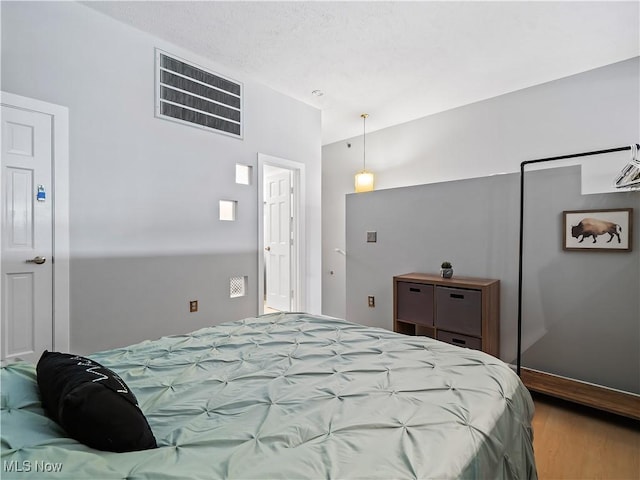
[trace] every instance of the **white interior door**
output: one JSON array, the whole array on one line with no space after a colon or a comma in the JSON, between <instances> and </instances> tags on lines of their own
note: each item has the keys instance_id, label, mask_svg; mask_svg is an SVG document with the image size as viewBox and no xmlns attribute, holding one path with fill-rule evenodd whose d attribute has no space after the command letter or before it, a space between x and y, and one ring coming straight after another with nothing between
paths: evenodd
<instances>
[{"instance_id":1,"label":"white interior door","mask_svg":"<svg viewBox=\"0 0 640 480\"><path fill-rule=\"evenodd\" d=\"M52 117L46 114L14 108L3 105L1 114L2 142L1 148L2 162L2 251L1 264L2 286L2 305L1 318L2 344L0 355L2 361L22 360L36 362L44 349L53 349L53 278L52 255L53 250L52 205Z\"/></svg>"},{"instance_id":2,"label":"white interior door","mask_svg":"<svg viewBox=\"0 0 640 480\"><path fill-rule=\"evenodd\" d=\"M291 258L292 236L291 172L283 169L278 169L265 175L264 203L265 224L264 228L265 242L266 294L266 306L276 310L287 311L291 310Z\"/></svg>"}]
</instances>

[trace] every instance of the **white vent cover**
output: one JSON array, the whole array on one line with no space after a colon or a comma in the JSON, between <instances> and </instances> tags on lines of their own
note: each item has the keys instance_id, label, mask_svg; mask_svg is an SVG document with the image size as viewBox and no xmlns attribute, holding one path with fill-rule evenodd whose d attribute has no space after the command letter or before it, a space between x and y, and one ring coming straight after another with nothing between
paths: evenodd
<instances>
[{"instance_id":1,"label":"white vent cover","mask_svg":"<svg viewBox=\"0 0 640 480\"><path fill-rule=\"evenodd\" d=\"M246 296L247 280L247 276L240 276L236 277L230 277L230 298L236 298Z\"/></svg>"},{"instance_id":2,"label":"white vent cover","mask_svg":"<svg viewBox=\"0 0 640 480\"><path fill-rule=\"evenodd\" d=\"M242 139L242 84L192 65L183 60L156 49L156 116L162 118L187 124L237 137Z\"/></svg>"}]
</instances>

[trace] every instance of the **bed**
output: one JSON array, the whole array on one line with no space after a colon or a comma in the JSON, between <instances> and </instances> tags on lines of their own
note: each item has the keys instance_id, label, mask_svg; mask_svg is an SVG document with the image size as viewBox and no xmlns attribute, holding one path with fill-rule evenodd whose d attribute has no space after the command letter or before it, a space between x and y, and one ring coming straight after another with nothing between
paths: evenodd
<instances>
[{"instance_id":1,"label":"bed","mask_svg":"<svg viewBox=\"0 0 640 480\"><path fill-rule=\"evenodd\" d=\"M134 392L159 444L156 449L124 453L97 451L66 437L64 431L44 414L39 398L34 365L19 362L2 368L2 478L127 479L393 479L437 478L536 479L531 424L534 403L515 373L501 361L482 352L455 347L426 337L412 337L328 317L296 313L263 315L91 355L92 359L117 372Z\"/></svg>"}]
</instances>

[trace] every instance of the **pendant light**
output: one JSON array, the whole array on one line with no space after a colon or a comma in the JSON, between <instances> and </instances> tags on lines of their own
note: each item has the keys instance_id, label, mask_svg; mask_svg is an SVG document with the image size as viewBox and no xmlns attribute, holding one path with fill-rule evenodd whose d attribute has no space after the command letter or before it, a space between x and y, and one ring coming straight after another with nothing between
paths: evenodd
<instances>
[{"instance_id":1,"label":"pendant light","mask_svg":"<svg viewBox=\"0 0 640 480\"><path fill-rule=\"evenodd\" d=\"M358 193L372 191L374 190L374 173L366 171L366 121L368 114L364 113L360 115L363 120L363 169L355 174L355 192Z\"/></svg>"}]
</instances>

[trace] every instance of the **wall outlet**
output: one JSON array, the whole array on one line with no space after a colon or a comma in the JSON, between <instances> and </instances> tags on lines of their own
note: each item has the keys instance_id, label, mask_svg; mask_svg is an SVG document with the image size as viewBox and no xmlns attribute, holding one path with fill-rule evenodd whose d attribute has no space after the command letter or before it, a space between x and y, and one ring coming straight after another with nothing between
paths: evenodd
<instances>
[{"instance_id":1,"label":"wall outlet","mask_svg":"<svg viewBox=\"0 0 640 480\"><path fill-rule=\"evenodd\" d=\"M370 295L369 297L368 295L368 306L371 308L375 308L375 297Z\"/></svg>"},{"instance_id":2,"label":"wall outlet","mask_svg":"<svg viewBox=\"0 0 640 480\"><path fill-rule=\"evenodd\" d=\"M371 231L367 232L367 242L370 243L376 243L377 241L377 232L375 231Z\"/></svg>"},{"instance_id":3,"label":"wall outlet","mask_svg":"<svg viewBox=\"0 0 640 480\"><path fill-rule=\"evenodd\" d=\"M198 302L197 300L193 300L189 302L189 309L190 313L197 312L198 310Z\"/></svg>"}]
</instances>

